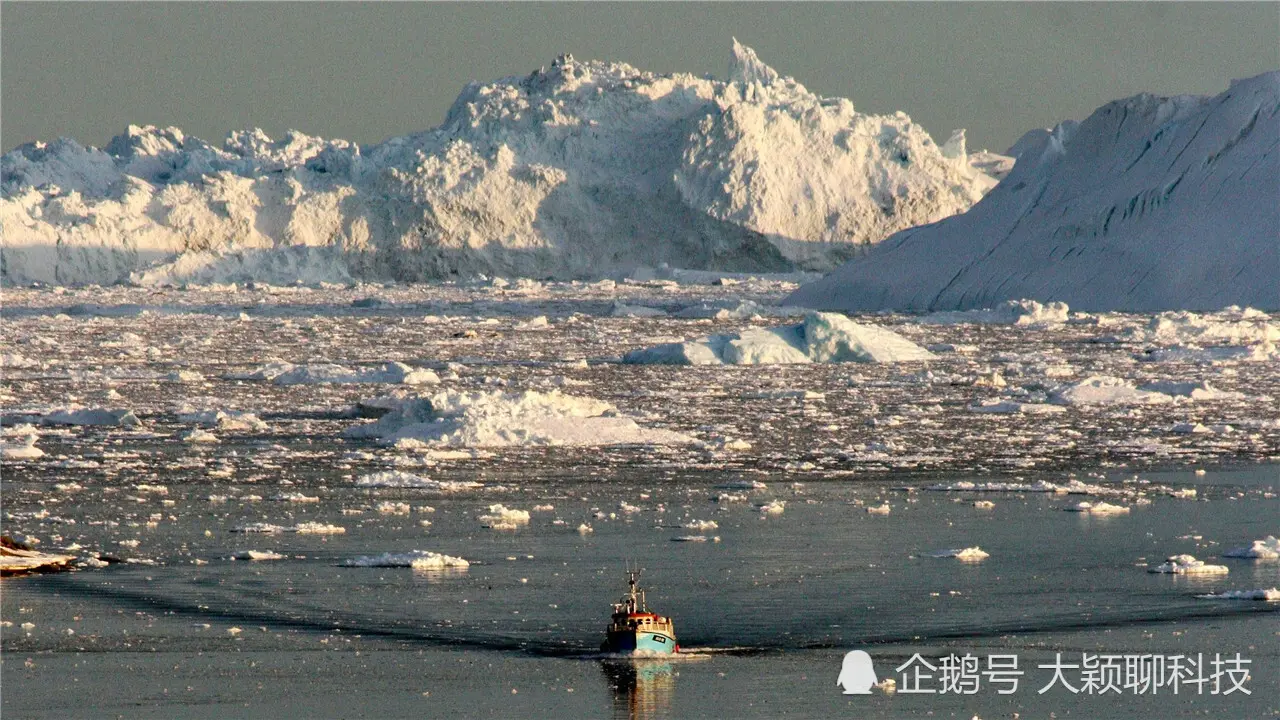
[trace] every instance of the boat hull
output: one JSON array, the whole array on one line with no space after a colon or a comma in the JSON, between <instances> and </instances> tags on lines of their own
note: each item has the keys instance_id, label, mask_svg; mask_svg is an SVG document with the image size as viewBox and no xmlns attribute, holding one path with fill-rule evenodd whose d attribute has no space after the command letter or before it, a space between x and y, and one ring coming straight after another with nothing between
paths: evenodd
<instances>
[{"instance_id":1,"label":"boat hull","mask_svg":"<svg viewBox=\"0 0 1280 720\"><path fill-rule=\"evenodd\" d=\"M609 632L601 649L605 652L627 654L635 653L640 654L672 654L677 652L676 638L664 633L649 631L628 631L624 632Z\"/></svg>"}]
</instances>

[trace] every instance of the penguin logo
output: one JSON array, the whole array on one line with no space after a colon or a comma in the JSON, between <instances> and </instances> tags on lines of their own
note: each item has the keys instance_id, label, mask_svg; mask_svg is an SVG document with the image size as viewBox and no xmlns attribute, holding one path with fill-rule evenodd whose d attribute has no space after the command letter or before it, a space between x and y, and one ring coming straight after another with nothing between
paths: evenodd
<instances>
[{"instance_id":1,"label":"penguin logo","mask_svg":"<svg viewBox=\"0 0 1280 720\"><path fill-rule=\"evenodd\" d=\"M837 686L843 686L843 694L871 694L870 688L875 685L877 681L872 660L867 652L860 650L855 650L847 653L844 658L841 671L836 682Z\"/></svg>"}]
</instances>

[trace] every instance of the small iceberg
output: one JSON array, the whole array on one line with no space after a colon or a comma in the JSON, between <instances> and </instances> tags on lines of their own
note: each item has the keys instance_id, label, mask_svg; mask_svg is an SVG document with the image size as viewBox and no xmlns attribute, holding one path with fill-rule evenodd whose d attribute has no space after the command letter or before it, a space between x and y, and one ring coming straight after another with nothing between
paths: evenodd
<instances>
[{"instance_id":1,"label":"small iceberg","mask_svg":"<svg viewBox=\"0 0 1280 720\"><path fill-rule=\"evenodd\" d=\"M441 380L433 370L415 368L400 362L390 362L371 368L352 367L331 363L321 363L298 365L286 362L271 362L247 373L231 376L232 379L267 381L277 385L328 384L372 384L377 383L415 385L438 384Z\"/></svg>"},{"instance_id":2,"label":"small iceberg","mask_svg":"<svg viewBox=\"0 0 1280 720\"><path fill-rule=\"evenodd\" d=\"M1131 510L1129 507L1112 504L1104 502L1093 503L1087 502L1081 502L1074 506L1065 508L1067 511L1099 516L1106 516L1125 515L1130 514Z\"/></svg>"},{"instance_id":3,"label":"small iceberg","mask_svg":"<svg viewBox=\"0 0 1280 720\"><path fill-rule=\"evenodd\" d=\"M1150 573L1171 574L1227 574L1230 570L1225 566L1208 564L1197 559L1193 556L1185 554L1168 557L1165 563L1149 569Z\"/></svg>"},{"instance_id":4,"label":"small iceberg","mask_svg":"<svg viewBox=\"0 0 1280 720\"><path fill-rule=\"evenodd\" d=\"M1216 600L1240 600L1251 601L1280 602L1280 588L1274 588L1250 590L1230 591L1197 595L1198 598Z\"/></svg>"},{"instance_id":5,"label":"small iceberg","mask_svg":"<svg viewBox=\"0 0 1280 720\"><path fill-rule=\"evenodd\" d=\"M230 557L235 560L262 561L280 560L287 559L286 555L281 554L271 551L246 550L235 553Z\"/></svg>"},{"instance_id":6,"label":"small iceberg","mask_svg":"<svg viewBox=\"0 0 1280 720\"><path fill-rule=\"evenodd\" d=\"M478 517L485 527L496 530L515 530L530 523L530 515L529 511L507 508L501 504L494 504L487 507L487 513Z\"/></svg>"},{"instance_id":7,"label":"small iceberg","mask_svg":"<svg viewBox=\"0 0 1280 720\"><path fill-rule=\"evenodd\" d=\"M854 322L843 315L832 313L806 312L803 324L764 329L747 329L735 334L715 335L692 341L670 343L634 350L624 355L621 362L633 364L710 365L726 364L738 365L856 362L861 363L881 363L931 360L936 357L929 351L893 332L878 326Z\"/></svg>"},{"instance_id":8,"label":"small iceberg","mask_svg":"<svg viewBox=\"0 0 1280 720\"><path fill-rule=\"evenodd\" d=\"M357 487L382 488L412 488L434 490L444 492L459 492L483 488L483 483L475 481L441 481L402 471L384 471L364 475L357 478L356 483Z\"/></svg>"},{"instance_id":9,"label":"small iceberg","mask_svg":"<svg viewBox=\"0 0 1280 720\"><path fill-rule=\"evenodd\" d=\"M567 395L559 392L444 391L433 395L379 399L391 408L376 421L347 429L344 434L349 437L372 437L388 444L412 441L436 447L662 445L693 444L694 438L669 430L643 427L609 403L592 398Z\"/></svg>"},{"instance_id":10,"label":"small iceberg","mask_svg":"<svg viewBox=\"0 0 1280 720\"><path fill-rule=\"evenodd\" d=\"M1223 557L1250 559L1280 559L1280 539L1274 536L1269 536L1264 539L1255 541L1248 547L1239 547L1230 549L1222 553Z\"/></svg>"},{"instance_id":11,"label":"small iceberg","mask_svg":"<svg viewBox=\"0 0 1280 720\"><path fill-rule=\"evenodd\" d=\"M929 556L939 558L954 558L966 562L975 562L983 560L989 557L989 553L985 552L978 546L972 547L940 550L928 554Z\"/></svg>"},{"instance_id":12,"label":"small iceberg","mask_svg":"<svg viewBox=\"0 0 1280 720\"><path fill-rule=\"evenodd\" d=\"M429 551L414 550L403 553L385 553L375 556L362 556L340 563L344 567L411 568L415 570L430 570L467 569L471 563L462 558Z\"/></svg>"}]
</instances>

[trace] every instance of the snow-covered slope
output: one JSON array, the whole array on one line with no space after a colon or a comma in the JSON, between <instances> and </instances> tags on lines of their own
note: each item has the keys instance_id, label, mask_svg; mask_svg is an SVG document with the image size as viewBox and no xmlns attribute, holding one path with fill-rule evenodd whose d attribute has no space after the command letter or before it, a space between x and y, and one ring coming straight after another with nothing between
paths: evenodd
<instances>
[{"instance_id":1,"label":"snow-covered slope","mask_svg":"<svg viewBox=\"0 0 1280 720\"><path fill-rule=\"evenodd\" d=\"M1077 310L1115 310L1218 309L1233 304L1280 310L1280 71L1234 82L1219 96L1160 98L1143 94L1103 106L1081 124L1063 124L1050 133L1030 133L1010 150L1019 156L1011 175L967 213L900 233L826 277L799 289L785 302L812 308L836 310L965 310L1021 298L1064 301Z\"/></svg>"},{"instance_id":2,"label":"snow-covered slope","mask_svg":"<svg viewBox=\"0 0 1280 720\"><path fill-rule=\"evenodd\" d=\"M4 279L9 282L106 283L130 278L142 283L268 280L424 279L476 273L562 278L602 276L644 265L753 271L832 268L853 254L855 246L965 210L995 183L971 164L962 147L944 151L904 114L877 116L857 113L849 100L820 97L770 68L735 40L729 81L642 72L627 65L559 58L549 69L465 88L440 127L368 147L291 132L277 141L256 130L232 134L220 148L171 128L133 127L99 151L68 140L22 146L4 156L0 222Z\"/></svg>"}]
</instances>

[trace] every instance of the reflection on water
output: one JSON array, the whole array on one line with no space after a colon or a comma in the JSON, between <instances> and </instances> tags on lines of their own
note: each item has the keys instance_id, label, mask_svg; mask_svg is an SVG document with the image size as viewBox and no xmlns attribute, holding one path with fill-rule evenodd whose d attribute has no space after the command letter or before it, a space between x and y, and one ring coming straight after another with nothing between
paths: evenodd
<instances>
[{"instance_id":1,"label":"reflection on water","mask_svg":"<svg viewBox=\"0 0 1280 720\"><path fill-rule=\"evenodd\" d=\"M635 720L665 717L669 712L674 694L675 678L672 662L656 659L613 659L602 662L602 669L611 688L613 696L614 717Z\"/></svg>"}]
</instances>

